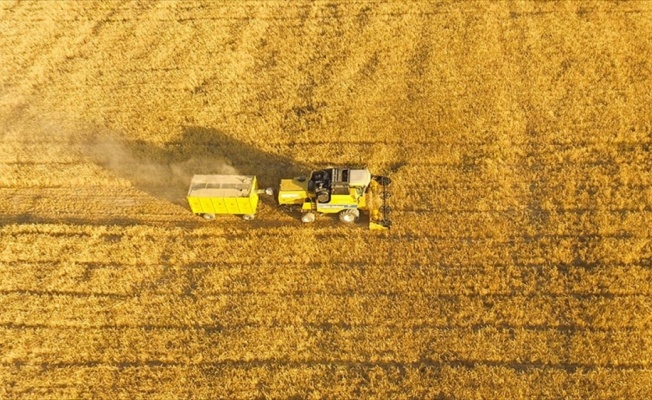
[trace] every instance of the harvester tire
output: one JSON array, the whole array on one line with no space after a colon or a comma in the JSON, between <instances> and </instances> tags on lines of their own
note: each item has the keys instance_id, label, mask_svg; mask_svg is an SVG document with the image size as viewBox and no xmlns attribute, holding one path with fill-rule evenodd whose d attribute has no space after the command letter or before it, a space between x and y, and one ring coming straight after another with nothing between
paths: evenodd
<instances>
[{"instance_id":1,"label":"harvester tire","mask_svg":"<svg viewBox=\"0 0 652 400\"><path fill-rule=\"evenodd\" d=\"M356 222L356 221L359 217L359 212L356 208L351 210L345 210L340 212L339 214L339 218L341 222L349 224L352 223Z\"/></svg>"},{"instance_id":2,"label":"harvester tire","mask_svg":"<svg viewBox=\"0 0 652 400\"><path fill-rule=\"evenodd\" d=\"M302 215L301 220L304 223L311 223L315 221L316 217L316 215L315 214L311 212L307 212Z\"/></svg>"},{"instance_id":3,"label":"harvester tire","mask_svg":"<svg viewBox=\"0 0 652 400\"><path fill-rule=\"evenodd\" d=\"M255 217L255 215L253 214L245 214L242 216L244 220L249 221L253 220Z\"/></svg>"},{"instance_id":4,"label":"harvester tire","mask_svg":"<svg viewBox=\"0 0 652 400\"><path fill-rule=\"evenodd\" d=\"M207 213L203 214L202 213L202 217L206 220L210 221L215 219L215 214Z\"/></svg>"}]
</instances>

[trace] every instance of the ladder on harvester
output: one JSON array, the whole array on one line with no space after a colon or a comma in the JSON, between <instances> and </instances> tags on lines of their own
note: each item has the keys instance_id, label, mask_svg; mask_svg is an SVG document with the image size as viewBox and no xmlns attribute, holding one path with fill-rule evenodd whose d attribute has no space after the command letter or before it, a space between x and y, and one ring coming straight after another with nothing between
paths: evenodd
<instances>
[{"instance_id":1,"label":"ladder on harvester","mask_svg":"<svg viewBox=\"0 0 652 400\"><path fill-rule=\"evenodd\" d=\"M388 188L391 182L391 178L384 176L372 176L372 181L370 185L371 193L372 191L373 204L370 210L370 221L369 223L370 229L389 229L391 226L390 213L391 215L391 209L389 201L391 194Z\"/></svg>"}]
</instances>

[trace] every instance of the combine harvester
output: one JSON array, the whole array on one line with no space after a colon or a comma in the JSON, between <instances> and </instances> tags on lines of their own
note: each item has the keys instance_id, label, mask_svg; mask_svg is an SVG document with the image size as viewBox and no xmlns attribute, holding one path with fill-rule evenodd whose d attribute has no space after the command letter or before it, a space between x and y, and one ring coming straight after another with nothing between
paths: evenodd
<instances>
[{"instance_id":1,"label":"combine harvester","mask_svg":"<svg viewBox=\"0 0 652 400\"><path fill-rule=\"evenodd\" d=\"M260 194L275 195L278 205L286 207L295 207L302 212L301 221L305 223L313 223L319 214L338 214L341 222L354 223L360 218L360 210L369 213L369 229L389 229L391 225L388 187L391 182L390 178L383 176L374 176L366 169L342 168L327 168L312 172L310 178L302 177L281 180L278 191L271 188L259 190L256 177L248 175L195 175L192 179L187 198L192 212L209 220L214 219L217 214L242 215L245 220L254 220Z\"/></svg>"}]
</instances>

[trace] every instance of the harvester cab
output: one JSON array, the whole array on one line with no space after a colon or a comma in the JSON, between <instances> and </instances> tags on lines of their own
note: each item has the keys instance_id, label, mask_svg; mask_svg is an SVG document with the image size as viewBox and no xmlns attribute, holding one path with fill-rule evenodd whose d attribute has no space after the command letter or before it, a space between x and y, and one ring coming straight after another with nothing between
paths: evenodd
<instances>
[{"instance_id":1,"label":"harvester cab","mask_svg":"<svg viewBox=\"0 0 652 400\"><path fill-rule=\"evenodd\" d=\"M391 210L389 203L390 194L387 187L391 182L388 177L380 176L374 176L366 169L344 168L328 168L311 172L310 179L303 177L281 180L278 195L278 204L283 205L300 205L303 214L301 220L306 223L314 222L318 214L338 214L341 221L345 223L354 223L360 218L360 211L367 211L369 215L369 225L371 229L388 229L391 224L389 217Z\"/></svg>"}]
</instances>

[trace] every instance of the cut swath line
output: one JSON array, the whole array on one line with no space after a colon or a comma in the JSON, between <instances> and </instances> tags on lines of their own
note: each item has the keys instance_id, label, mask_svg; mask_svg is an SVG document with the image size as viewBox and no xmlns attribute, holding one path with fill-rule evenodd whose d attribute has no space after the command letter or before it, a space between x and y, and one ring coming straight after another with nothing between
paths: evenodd
<instances>
[{"instance_id":1,"label":"cut swath line","mask_svg":"<svg viewBox=\"0 0 652 400\"><path fill-rule=\"evenodd\" d=\"M575 234L544 234L507 236L503 235L495 236L462 236L416 233L399 233L389 238L383 238L380 242L390 240L394 242L408 240L415 241L424 240L432 242L460 242L464 243L483 242L489 242L496 245L512 245L520 243L534 243L542 241L575 239L583 241L597 242L603 240L622 240L649 239L650 236L637 235L630 232L611 233L607 234L599 233L584 232ZM81 231L75 232L24 232L28 234L57 238L95 237L94 233ZM220 233L214 233L196 234L192 235L194 240L213 240L219 238L229 239L240 238L245 232L238 232ZM132 237L156 239L178 237L178 232L162 232L158 234L126 234L120 235L126 239ZM313 233L312 238L327 240L347 239L351 236L346 233ZM276 235L277 234L264 231L253 233L247 232L248 238ZM202 221L201 226L206 226Z\"/></svg>"},{"instance_id":2,"label":"cut swath line","mask_svg":"<svg viewBox=\"0 0 652 400\"><path fill-rule=\"evenodd\" d=\"M209 292L202 292L201 295L204 300L228 297L238 297L247 298L251 297L294 298L300 299L308 296L331 297L335 299L354 298L359 300L363 298L374 299L412 299L431 303L439 300L486 299L502 299L513 300L517 299L532 300L555 299L572 299L589 302L600 299L616 300L620 299L633 298L652 302L652 294L640 293L625 294L604 292L600 293L546 292L515 292L493 293L434 293L408 291L400 292L367 292L355 290L340 292L329 290L305 290L283 291L245 290L237 291ZM98 292L62 291L49 291L21 289L13 290L0 290L0 295L9 297L18 296L50 297L85 298L126 299L148 298L196 298L196 294L182 291L176 292L116 293Z\"/></svg>"},{"instance_id":3,"label":"cut swath line","mask_svg":"<svg viewBox=\"0 0 652 400\"><path fill-rule=\"evenodd\" d=\"M330 331L334 330L351 331L363 331L367 329L394 329L414 332L425 331L457 331L461 333L486 331L490 332L509 333L513 331L564 333L581 335L585 333L628 333L649 335L646 329L636 326L626 326L613 328L579 325L554 325L546 324L540 325L480 324L431 324L427 323L401 324L388 322L371 324L367 323L312 323L308 322L286 323L268 323L251 321L247 323L228 324L222 325L217 324L169 325L143 324L104 324L100 325L84 324L11 323L13 322L0 323L0 329L13 330L32 330L39 331L44 329L55 330L110 330L127 331L131 330L140 331L170 331L212 333L237 332L247 328L284 330L286 328L303 328L318 331Z\"/></svg>"},{"instance_id":4,"label":"cut swath line","mask_svg":"<svg viewBox=\"0 0 652 400\"><path fill-rule=\"evenodd\" d=\"M360 369L369 370L380 368L385 370L414 369L422 373L430 369L440 370L444 367L470 369L491 367L513 369L519 371L544 370L560 370L568 373L609 370L620 371L644 371L650 368L650 363L625 363L621 364L609 363L560 363L500 361L476 359L470 360L453 360L447 362L426 358L416 362L401 362L397 361L375 362L361 360L327 359L322 360L316 359L295 360L275 359L227 359L219 361L197 362L175 362L155 360L145 361L120 361L116 362L94 361L42 363L31 363L22 361L8 362L0 362L0 366L18 368L39 368L40 370L59 369L69 370L73 368L98 369L112 368L120 370L135 368L177 368L181 367L212 368L230 368L245 369L265 367L276 371L280 368L294 369L343 367L352 370Z\"/></svg>"},{"instance_id":5,"label":"cut swath line","mask_svg":"<svg viewBox=\"0 0 652 400\"><path fill-rule=\"evenodd\" d=\"M391 268L393 272L400 272L404 270L412 271L416 269L420 271L441 272L456 272L465 273L471 271L486 273L487 268L510 270L517 269L523 272L528 269L538 271L542 270L557 269L567 273L574 271L625 269L641 268L646 269L652 267L652 258L640 258L629 263L600 261L587 263L580 265L547 262L541 263L522 263L518 264L498 263L472 263L462 264L430 263L426 264L418 262L399 263L386 261L369 264L365 262L345 262L335 261L324 263L316 262L307 264L276 261L268 263L251 264L246 262L229 262L225 261L181 263L178 267L194 269L243 269L256 270L268 268L298 269L302 270L308 267L315 270L323 269L334 270L349 269L354 270L363 269L367 271L374 270L383 270ZM106 269L139 268L157 267L163 269L167 268L167 263L151 263L137 262L128 264L104 261L70 261L63 262L57 258L50 260L36 260L4 261L0 262L0 266L19 269L35 266L43 270L62 268L71 265L92 269Z\"/></svg>"}]
</instances>

